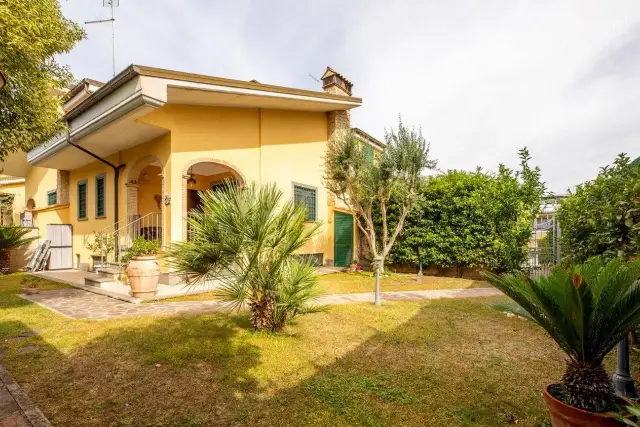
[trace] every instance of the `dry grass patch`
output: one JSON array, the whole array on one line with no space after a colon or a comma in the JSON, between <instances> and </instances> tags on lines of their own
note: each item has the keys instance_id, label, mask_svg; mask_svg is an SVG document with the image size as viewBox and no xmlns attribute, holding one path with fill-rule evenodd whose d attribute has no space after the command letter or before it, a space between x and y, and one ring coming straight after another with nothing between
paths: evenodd
<instances>
[{"instance_id":1,"label":"dry grass patch","mask_svg":"<svg viewBox=\"0 0 640 427\"><path fill-rule=\"evenodd\" d=\"M560 378L564 366L561 352L539 327L520 319L505 316L487 305L497 299L480 299L385 303L381 309L368 304L335 306L329 312L305 316L278 335L251 332L247 317L216 314L141 318L107 321L81 321L68 319L16 297L15 277L3 278L0 288L0 340L8 349L2 362L56 426L284 426L295 425L328 426L366 425L449 426L508 426L507 418L515 416L520 426L534 426L547 416L541 393L544 385ZM37 330L38 334L25 340L14 339L27 329ZM36 344L39 350L24 354L18 353L21 346Z\"/></svg>"},{"instance_id":2,"label":"dry grass patch","mask_svg":"<svg viewBox=\"0 0 640 427\"><path fill-rule=\"evenodd\" d=\"M415 274L391 273L381 279L381 290L385 292L423 290L460 289L492 287L488 282L458 278L429 276L424 276L420 278ZM320 284L326 294L337 294L371 292L375 290L375 278L372 272L341 272L324 275L319 277ZM163 300L159 302L168 302L198 300L209 300L218 298L214 291L199 294L187 295Z\"/></svg>"}]
</instances>

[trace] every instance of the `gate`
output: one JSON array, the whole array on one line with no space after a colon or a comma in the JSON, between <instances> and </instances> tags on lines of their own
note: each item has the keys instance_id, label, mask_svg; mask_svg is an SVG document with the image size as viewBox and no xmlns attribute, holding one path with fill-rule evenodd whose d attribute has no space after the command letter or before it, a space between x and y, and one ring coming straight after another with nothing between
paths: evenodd
<instances>
[{"instance_id":1,"label":"gate","mask_svg":"<svg viewBox=\"0 0 640 427\"><path fill-rule=\"evenodd\" d=\"M534 223L532 236L528 244L528 253L526 269L531 276L538 277L549 274L551 270L560 260L560 245L559 243L560 229L558 222L553 216L542 217L544 218L537 219Z\"/></svg>"},{"instance_id":2,"label":"gate","mask_svg":"<svg viewBox=\"0 0 640 427\"><path fill-rule=\"evenodd\" d=\"M72 269L73 265L72 240L72 226L65 224L47 224L47 238L51 242L50 247L49 270Z\"/></svg>"}]
</instances>

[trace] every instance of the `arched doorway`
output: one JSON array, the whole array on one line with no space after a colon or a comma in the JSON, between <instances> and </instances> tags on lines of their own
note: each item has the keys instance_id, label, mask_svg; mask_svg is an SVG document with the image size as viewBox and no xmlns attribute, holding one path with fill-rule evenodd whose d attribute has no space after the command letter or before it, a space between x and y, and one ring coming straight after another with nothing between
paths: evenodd
<instances>
[{"instance_id":1,"label":"arched doorway","mask_svg":"<svg viewBox=\"0 0 640 427\"><path fill-rule=\"evenodd\" d=\"M126 184L127 190L127 233L132 240L141 236L149 240L157 240L164 243L164 178L163 174L164 168L160 159L155 156L145 156L137 161L129 171Z\"/></svg>"},{"instance_id":2,"label":"arched doorway","mask_svg":"<svg viewBox=\"0 0 640 427\"><path fill-rule=\"evenodd\" d=\"M228 185L244 186L246 181L243 175L233 166L224 161L213 159L197 159L190 162L184 167L183 172L182 194L183 196L182 204L183 208L183 239L188 239L189 234L187 218L190 211L202 207L201 192L209 190L218 191L224 188Z\"/></svg>"}]
</instances>

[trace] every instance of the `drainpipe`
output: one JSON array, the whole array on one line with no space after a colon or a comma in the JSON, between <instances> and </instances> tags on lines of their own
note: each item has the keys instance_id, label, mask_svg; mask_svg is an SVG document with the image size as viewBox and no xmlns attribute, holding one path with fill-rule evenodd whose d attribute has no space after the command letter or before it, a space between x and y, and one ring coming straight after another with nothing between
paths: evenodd
<instances>
[{"instance_id":1,"label":"drainpipe","mask_svg":"<svg viewBox=\"0 0 640 427\"><path fill-rule=\"evenodd\" d=\"M115 229L116 234L118 232L117 225L119 221L119 182L120 170L124 168L126 164L121 164L117 166L105 159L74 143L70 139L69 135L67 135L67 141L69 145L73 146L101 162L111 167L114 171L114 222L116 230ZM115 249L114 248L116 260L118 259L119 246L117 243ZM117 242L117 235L116 240Z\"/></svg>"}]
</instances>

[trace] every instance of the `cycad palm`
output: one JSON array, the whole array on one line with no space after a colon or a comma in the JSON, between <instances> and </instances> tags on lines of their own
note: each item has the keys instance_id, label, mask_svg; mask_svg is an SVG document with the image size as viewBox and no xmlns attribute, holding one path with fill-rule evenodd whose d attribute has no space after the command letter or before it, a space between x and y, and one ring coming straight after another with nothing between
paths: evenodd
<instances>
[{"instance_id":1,"label":"cycad palm","mask_svg":"<svg viewBox=\"0 0 640 427\"><path fill-rule=\"evenodd\" d=\"M604 358L627 333L629 329L636 326L640 321L640 260L629 264L615 259L604 265L599 258L594 258L581 265L569 269L555 268L549 276L538 279L530 278L520 273L499 276L487 273L485 278L524 308L535 321L546 330L549 334L568 355L567 368L562 380L569 404L582 409L599 412L610 410L614 402L612 383L602 364Z\"/></svg>"},{"instance_id":2,"label":"cycad palm","mask_svg":"<svg viewBox=\"0 0 640 427\"><path fill-rule=\"evenodd\" d=\"M216 279L223 282L217 292L237 309L247 301L251 311L254 328L276 331L282 328L288 320L295 316L320 310L311 303L320 293L317 279L313 266L308 262L302 261L294 255L317 231L318 225L305 223L306 211L302 205L295 205L291 200L282 202L283 193L273 185L263 186L252 184L242 189L231 186L222 191L201 193L203 208L191 212L189 219L190 241L177 243L169 252L170 262L178 272L185 275L190 283Z\"/></svg>"}]
</instances>

